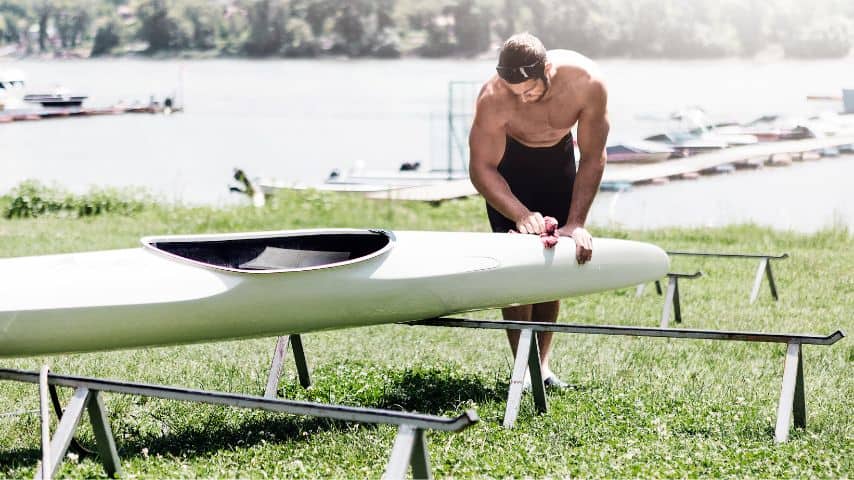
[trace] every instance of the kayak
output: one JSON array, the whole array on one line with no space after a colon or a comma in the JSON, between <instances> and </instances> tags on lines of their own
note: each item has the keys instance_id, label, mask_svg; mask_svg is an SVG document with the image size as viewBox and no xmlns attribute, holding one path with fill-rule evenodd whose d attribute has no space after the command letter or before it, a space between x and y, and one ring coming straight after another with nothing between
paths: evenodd
<instances>
[{"instance_id":1,"label":"kayak","mask_svg":"<svg viewBox=\"0 0 854 480\"><path fill-rule=\"evenodd\" d=\"M139 248L0 259L0 357L95 351L281 335L417 320L469 311L545 301L632 286L664 277L670 265L666 252L654 245L626 240L595 238L593 260L583 265L576 264L574 240L564 236L554 248L544 249L539 236L518 234L326 229L182 236L144 237Z\"/></svg>"}]
</instances>

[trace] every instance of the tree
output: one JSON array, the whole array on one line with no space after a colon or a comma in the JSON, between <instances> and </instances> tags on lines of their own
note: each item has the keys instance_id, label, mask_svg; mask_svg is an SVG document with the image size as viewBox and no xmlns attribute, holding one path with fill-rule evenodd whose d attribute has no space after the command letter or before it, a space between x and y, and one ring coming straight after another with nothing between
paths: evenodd
<instances>
[{"instance_id":1,"label":"tree","mask_svg":"<svg viewBox=\"0 0 854 480\"><path fill-rule=\"evenodd\" d=\"M491 31L490 26L492 18L492 13L483 7L476 4L474 0L461 0L458 4L449 9L453 17L453 28L456 46L455 51L464 55L473 55L485 51L489 47Z\"/></svg>"},{"instance_id":2,"label":"tree","mask_svg":"<svg viewBox=\"0 0 854 480\"><path fill-rule=\"evenodd\" d=\"M168 0L147 0L138 8L137 12L140 22L138 37L148 43L148 53L154 53L165 50L180 50L189 47L189 35L178 21L170 15Z\"/></svg>"},{"instance_id":3,"label":"tree","mask_svg":"<svg viewBox=\"0 0 854 480\"><path fill-rule=\"evenodd\" d=\"M91 2L64 0L66 1L54 3L53 18L54 24L60 39L61 48L75 48L80 40L81 40L87 35L92 19L92 15L89 7Z\"/></svg>"},{"instance_id":4,"label":"tree","mask_svg":"<svg viewBox=\"0 0 854 480\"><path fill-rule=\"evenodd\" d=\"M800 27L795 33L783 43L784 50L786 57L803 58L841 58L847 56L852 47L852 38L854 34L854 22L844 18L836 16L819 18L808 24Z\"/></svg>"},{"instance_id":5,"label":"tree","mask_svg":"<svg viewBox=\"0 0 854 480\"><path fill-rule=\"evenodd\" d=\"M252 56L265 56L274 54L279 52L284 44L285 34L285 10L280 2L273 0L261 0L252 4L248 10L249 30L249 36L244 46L245 52Z\"/></svg>"},{"instance_id":6,"label":"tree","mask_svg":"<svg viewBox=\"0 0 854 480\"><path fill-rule=\"evenodd\" d=\"M47 52L48 27L48 22L53 9L50 0L40 0L35 3L34 9L37 20L38 28L38 41L40 52Z\"/></svg>"},{"instance_id":7,"label":"tree","mask_svg":"<svg viewBox=\"0 0 854 480\"><path fill-rule=\"evenodd\" d=\"M206 1L200 0L195 0L184 5L181 16L186 19L190 26L190 39L191 47L198 50L208 50L216 47L216 36L218 27L222 20L223 13L214 5Z\"/></svg>"},{"instance_id":8,"label":"tree","mask_svg":"<svg viewBox=\"0 0 854 480\"><path fill-rule=\"evenodd\" d=\"M120 37L118 32L120 28L118 23L112 20L98 28L94 38L93 47L91 52L91 56L97 56L106 55L112 52L112 50L118 46L120 42Z\"/></svg>"}]
</instances>

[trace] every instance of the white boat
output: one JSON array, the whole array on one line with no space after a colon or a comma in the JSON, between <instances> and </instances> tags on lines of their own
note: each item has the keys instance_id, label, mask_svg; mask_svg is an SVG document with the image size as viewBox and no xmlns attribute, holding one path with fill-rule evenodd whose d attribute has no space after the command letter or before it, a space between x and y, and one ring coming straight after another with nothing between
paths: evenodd
<instances>
[{"instance_id":1,"label":"white boat","mask_svg":"<svg viewBox=\"0 0 854 480\"><path fill-rule=\"evenodd\" d=\"M666 160L674 154L674 149L660 142L644 141L633 141L607 146L606 150L608 162L615 163L653 163Z\"/></svg>"},{"instance_id":2,"label":"white boat","mask_svg":"<svg viewBox=\"0 0 854 480\"><path fill-rule=\"evenodd\" d=\"M299 182L289 182L272 178L262 178L257 180L258 187L267 195L271 195L282 189L301 190L308 190L361 193L379 193L429 185L446 184L461 180L468 179L468 172L456 171L382 171L364 172L356 174L343 174L335 170L324 183L314 184L307 184Z\"/></svg>"},{"instance_id":3,"label":"white boat","mask_svg":"<svg viewBox=\"0 0 854 480\"><path fill-rule=\"evenodd\" d=\"M5 110L18 109L24 107L25 85L25 77L23 73L17 70L0 70L0 111Z\"/></svg>"},{"instance_id":4,"label":"white boat","mask_svg":"<svg viewBox=\"0 0 854 480\"><path fill-rule=\"evenodd\" d=\"M626 240L595 238L592 262L578 266L572 238L562 238L554 249L545 249L536 235L332 229L143 238L141 248L54 255L0 259L0 357L106 350L267 336L416 320L467 311L549 300L631 286L664 277L670 264L667 255L658 246Z\"/></svg>"}]
</instances>

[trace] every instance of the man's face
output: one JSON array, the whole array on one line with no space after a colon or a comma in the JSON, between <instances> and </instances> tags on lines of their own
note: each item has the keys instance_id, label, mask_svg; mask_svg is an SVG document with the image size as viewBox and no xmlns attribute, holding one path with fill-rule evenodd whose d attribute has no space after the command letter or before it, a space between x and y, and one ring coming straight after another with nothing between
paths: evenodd
<instances>
[{"instance_id":1,"label":"man's face","mask_svg":"<svg viewBox=\"0 0 854 480\"><path fill-rule=\"evenodd\" d=\"M545 82L541 79L537 78L526 80L525 82L514 84L506 83L508 87L517 97L522 103L535 103L541 100L546 92Z\"/></svg>"}]
</instances>

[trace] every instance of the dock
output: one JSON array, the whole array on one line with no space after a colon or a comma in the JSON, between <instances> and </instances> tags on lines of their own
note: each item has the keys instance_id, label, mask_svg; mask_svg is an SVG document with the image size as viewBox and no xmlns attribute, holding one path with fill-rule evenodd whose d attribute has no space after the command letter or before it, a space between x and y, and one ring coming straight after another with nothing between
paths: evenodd
<instances>
[{"instance_id":1,"label":"dock","mask_svg":"<svg viewBox=\"0 0 854 480\"><path fill-rule=\"evenodd\" d=\"M15 122L88 116L115 115L135 113L146 113L151 114L180 112L182 107L166 106L158 103L146 104L135 103L133 104L120 104L103 107L59 107L24 109L0 110L0 124Z\"/></svg>"},{"instance_id":2,"label":"dock","mask_svg":"<svg viewBox=\"0 0 854 480\"><path fill-rule=\"evenodd\" d=\"M854 133L829 137L764 143L729 148L679 159L673 159L651 164L610 164L606 166L600 189L618 191L635 185L658 184L676 180L695 179L703 175L716 174L744 168L755 168L765 166L780 166L790 164L794 161L816 160L823 156L819 153L828 149L854 146ZM469 178L455 178L450 180L438 180L412 185L368 184L323 184L315 186L294 186L282 182L262 181L259 186L264 193L269 195L280 189L316 189L322 191L347 192L378 200L418 201L438 204L442 201L479 195Z\"/></svg>"},{"instance_id":3,"label":"dock","mask_svg":"<svg viewBox=\"0 0 854 480\"><path fill-rule=\"evenodd\" d=\"M468 178L464 178L419 185L389 189L384 191L370 192L365 195L367 198L376 199L418 201L433 203L440 203L441 201L477 195L478 193Z\"/></svg>"},{"instance_id":4,"label":"dock","mask_svg":"<svg viewBox=\"0 0 854 480\"><path fill-rule=\"evenodd\" d=\"M659 163L639 165L608 165L603 176L602 184L621 184L638 185L665 182L669 180L695 178L699 175L715 173L717 168L729 165L738 168L748 168L775 163L782 155L789 155L794 160L806 159L816 151L854 144L854 133L840 136L764 143L729 148L717 151L699 154L680 159L669 160Z\"/></svg>"}]
</instances>

